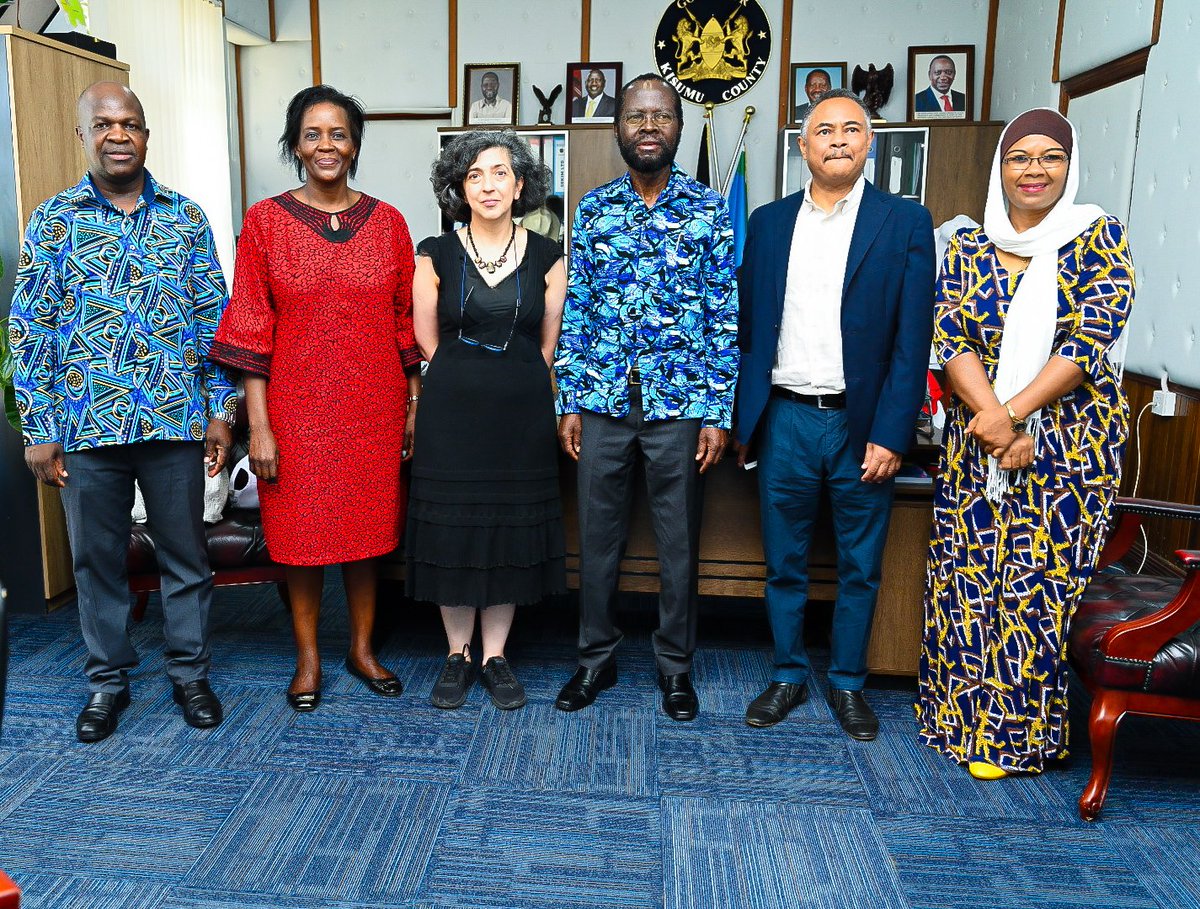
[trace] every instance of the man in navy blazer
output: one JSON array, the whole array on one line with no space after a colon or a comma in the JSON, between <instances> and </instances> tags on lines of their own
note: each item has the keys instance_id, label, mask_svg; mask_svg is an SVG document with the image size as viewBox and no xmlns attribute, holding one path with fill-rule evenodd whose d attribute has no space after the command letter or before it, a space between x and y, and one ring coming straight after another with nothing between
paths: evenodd
<instances>
[{"instance_id":1,"label":"man in navy blazer","mask_svg":"<svg viewBox=\"0 0 1200 909\"><path fill-rule=\"evenodd\" d=\"M757 209L752 215L739 276L741 365L736 396L735 441L742 464L753 441L758 458L764 551L767 569L766 602L775 644L772 683L749 706L745 720L752 726L773 726L806 699L810 666L802 637L808 586L807 555L822 491L830 495L838 553L838 595L834 613L828 699L844 730L854 739L871 740L879 724L861 692L896 472L911 442L924 396L933 322L934 239L930 212L916 203L878 191L862 177L871 138L869 113L854 93L836 89L822 96L804 123L799 146L812 176L804 190Z\"/></svg>"}]
</instances>

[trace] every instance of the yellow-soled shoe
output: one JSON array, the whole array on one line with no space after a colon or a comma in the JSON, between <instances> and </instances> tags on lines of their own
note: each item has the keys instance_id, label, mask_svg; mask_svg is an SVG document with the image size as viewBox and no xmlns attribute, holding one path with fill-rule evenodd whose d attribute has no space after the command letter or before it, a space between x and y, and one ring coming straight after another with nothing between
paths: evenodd
<instances>
[{"instance_id":1,"label":"yellow-soled shoe","mask_svg":"<svg viewBox=\"0 0 1200 909\"><path fill-rule=\"evenodd\" d=\"M1007 771L995 765L981 761L969 761L968 768L970 773L975 779L990 781L1004 778L1009 775Z\"/></svg>"}]
</instances>

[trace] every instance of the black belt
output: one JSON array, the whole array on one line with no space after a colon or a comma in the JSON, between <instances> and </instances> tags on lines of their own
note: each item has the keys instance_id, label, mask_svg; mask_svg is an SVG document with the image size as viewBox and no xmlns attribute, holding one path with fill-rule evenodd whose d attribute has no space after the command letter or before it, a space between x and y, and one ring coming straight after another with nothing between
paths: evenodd
<instances>
[{"instance_id":1,"label":"black belt","mask_svg":"<svg viewBox=\"0 0 1200 909\"><path fill-rule=\"evenodd\" d=\"M800 394L774 384L771 388L772 396L816 407L823 410L842 409L846 408L846 396L844 392L834 394L812 395Z\"/></svg>"}]
</instances>

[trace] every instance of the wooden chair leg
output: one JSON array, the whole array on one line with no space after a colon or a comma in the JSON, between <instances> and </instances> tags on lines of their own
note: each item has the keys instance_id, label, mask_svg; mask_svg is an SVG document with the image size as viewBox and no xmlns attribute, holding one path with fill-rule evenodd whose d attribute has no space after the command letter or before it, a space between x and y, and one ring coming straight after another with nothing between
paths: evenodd
<instances>
[{"instance_id":1,"label":"wooden chair leg","mask_svg":"<svg viewBox=\"0 0 1200 909\"><path fill-rule=\"evenodd\" d=\"M1122 691L1102 689L1096 692L1090 712L1089 729L1092 752L1092 773L1079 801L1079 814L1084 821L1095 821L1103 808L1111 775L1117 726L1127 710L1127 694Z\"/></svg>"},{"instance_id":2,"label":"wooden chair leg","mask_svg":"<svg viewBox=\"0 0 1200 909\"><path fill-rule=\"evenodd\" d=\"M136 622L141 622L144 618L148 603L149 596L149 592L139 592L136 596L136 601L132 611L132 619Z\"/></svg>"}]
</instances>

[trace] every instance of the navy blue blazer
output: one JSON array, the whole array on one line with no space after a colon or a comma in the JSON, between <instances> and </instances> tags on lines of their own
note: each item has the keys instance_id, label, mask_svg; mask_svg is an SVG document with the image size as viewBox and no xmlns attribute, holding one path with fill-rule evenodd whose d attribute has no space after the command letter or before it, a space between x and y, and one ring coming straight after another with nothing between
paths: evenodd
<instances>
[{"instance_id":1,"label":"navy blue blazer","mask_svg":"<svg viewBox=\"0 0 1200 909\"><path fill-rule=\"evenodd\" d=\"M843 288L841 319L848 430L854 456L863 457L868 441L901 454L910 447L924 398L933 327L935 279L934 236L930 212L918 203L881 192L867 182L864 189L849 249ZM756 209L751 216L738 280L740 300L739 339L742 357L736 397L735 438L749 445L768 401L780 330L792 235L803 196L803 190Z\"/></svg>"},{"instance_id":2,"label":"navy blue blazer","mask_svg":"<svg viewBox=\"0 0 1200 909\"><path fill-rule=\"evenodd\" d=\"M938 95L931 86L914 95L914 112L939 112L943 109L938 102ZM965 111L965 93L952 90L949 93L953 111Z\"/></svg>"}]
</instances>

